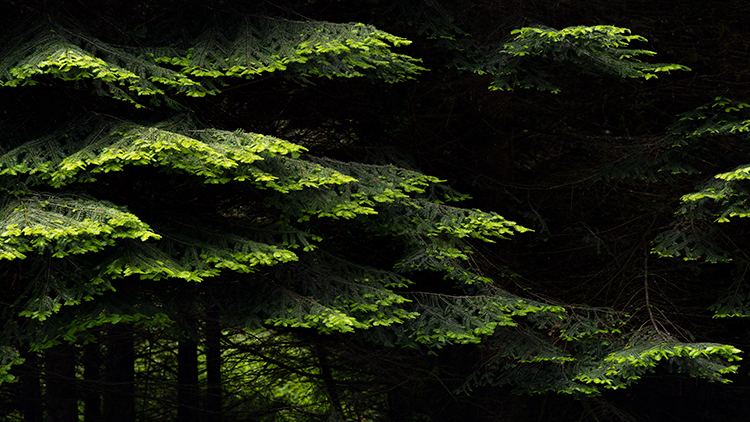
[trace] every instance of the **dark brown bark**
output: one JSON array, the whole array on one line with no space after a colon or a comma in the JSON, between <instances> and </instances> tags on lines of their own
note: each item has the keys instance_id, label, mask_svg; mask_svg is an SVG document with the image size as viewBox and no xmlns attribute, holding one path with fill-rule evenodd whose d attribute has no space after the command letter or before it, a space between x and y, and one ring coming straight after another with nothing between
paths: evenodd
<instances>
[{"instance_id":1,"label":"dark brown bark","mask_svg":"<svg viewBox=\"0 0 750 422\"><path fill-rule=\"evenodd\" d=\"M83 366L84 372L84 422L102 421L101 400L101 367L103 362L101 352L101 346L97 343L89 343L84 346Z\"/></svg>"},{"instance_id":2,"label":"dark brown bark","mask_svg":"<svg viewBox=\"0 0 750 422\"><path fill-rule=\"evenodd\" d=\"M319 344L315 346L315 352L317 356L321 370L321 376L323 380L325 388L329 398L329 402L331 406L331 413L334 413L338 415L340 419L344 418L343 408L338 390L331 368L327 353L324 347Z\"/></svg>"},{"instance_id":3,"label":"dark brown bark","mask_svg":"<svg viewBox=\"0 0 750 422\"><path fill-rule=\"evenodd\" d=\"M206 392L206 414L207 420L221 422L222 402L221 373L221 328L215 316L216 315L212 315L206 320L205 327L207 385Z\"/></svg>"},{"instance_id":4,"label":"dark brown bark","mask_svg":"<svg viewBox=\"0 0 750 422\"><path fill-rule=\"evenodd\" d=\"M15 371L14 375L19 376L19 383L20 397L17 399L21 409L23 417L23 422L42 422L43 415L42 410L42 394L40 381L41 377L40 360L38 354L34 352L29 352L27 348L21 351L21 355L25 360L24 364L20 365Z\"/></svg>"},{"instance_id":5,"label":"dark brown bark","mask_svg":"<svg viewBox=\"0 0 750 422\"><path fill-rule=\"evenodd\" d=\"M197 342L191 339L180 339L178 346L178 384L177 399L178 405L177 422L193 422L197 420L197 412L200 408L199 404L197 346Z\"/></svg>"},{"instance_id":6,"label":"dark brown bark","mask_svg":"<svg viewBox=\"0 0 750 422\"><path fill-rule=\"evenodd\" d=\"M78 422L78 413L76 389L75 358L75 349L73 345L63 344L48 349L44 354L45 366L45 377L46 389L44 398L47 416L47 422Z\"/></svg>"},{"instance_id":7,"label":"dark brown bark","mask_svg":"<svg viewBox=\"0 0 750 422\"><path fill-rule=\"evenodd\" d=\"M114 324L108 331L106 337L106 345L107 349L105 367L105 388L103 405L104 411L104 419L111 422L131 422L135 420L134 383L134 336L132 326L125 324Z\"/></svg>"}]
</instances>

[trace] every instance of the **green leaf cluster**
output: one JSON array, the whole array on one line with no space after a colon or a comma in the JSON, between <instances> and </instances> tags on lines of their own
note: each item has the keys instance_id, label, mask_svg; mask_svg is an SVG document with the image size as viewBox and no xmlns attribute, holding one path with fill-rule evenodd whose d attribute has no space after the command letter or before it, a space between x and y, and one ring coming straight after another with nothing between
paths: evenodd
<instances>
[{"instance_id":1,"label":"green leaf cluster","mask_svg":"<svg viewBox=\"0 0 750 422\"><path fill-rule=\"evenodd\" d=\"M685 66L677 64L654 64L641 61L637 56L654 56L655 52L648 50L628 48L631 42L646 42L645 38L638 35L630 35L630 30L609 25L598 25L594 26L575 26L558 30L542 27L526 27L511 31L516 37L510 42L506 43L499 53L505 55L504 60L498 63L496 71L492 72L495 76L491 88L497 90L508 90L516 87L537 89L556 93L560 90L549 82L549 76L543 65L545 60L561 63L568 63L587 72L595 70L623 78L633 78L648 79L657 77L656 73L677 70L691 70Z\"/></svg>"}]
</instances>

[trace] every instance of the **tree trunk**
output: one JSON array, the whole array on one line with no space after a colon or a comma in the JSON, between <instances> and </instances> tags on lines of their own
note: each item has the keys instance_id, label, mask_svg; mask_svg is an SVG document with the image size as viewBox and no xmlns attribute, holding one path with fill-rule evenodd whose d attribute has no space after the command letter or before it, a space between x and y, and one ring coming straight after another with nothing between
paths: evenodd
<instances>
[{"instance_id":1,"label":"tree trunk","mask_svg":"<svg viewBox=\"0 0 750 422\"><path fill-rule=\"evenodd\" d=\"M41 371L39 366L40 362L38 354L34 352L29 352L27 348L21 349L21 357L26 360L23 364L15 368L13 373L18 377L18 395L15 401L20 404L20 409L22 413L23 422L42 422L43 418L42 394L40 381Z\"/></svg>"},{"instance_id":2,"label":"tree trunk","mask_svg":"<svg viewBox=\"0 0 750 422\"><path fill-rule=\"evenodd\" d=\"M198 376L197 343L194 339L184 338L179 341L177 361L178 365L177 412L177 422L195 422L197 419L197 411L199 411Z\"/></svg>"},{"instance_id":3,"label":"tree trunk","mask_svg":"<svg viewBox=\"0 0 750 422\"><path fill-rule=\"evenodd\" d=\"M220 422L222 418L222 399L221 376L221 328L216 313L212 313L205 322L206 362L207 392L206 403L206 420Z\"/></svg>"},{"instance_id":4,"label":"tree trunk","mask_svg":"<svg viewBox=\"0 0 750 422\"><path fill-rule=\"evenodd\" d=\"M321 370L321 374L328 397L331 408L331 413L336 415L338 420L345 420L343 409L336 383L332 373L327 353L324 347L316 343L315 348L315 352L317 356Z\"/></svg>"},{"instance_id":5,"label":"tree trunk","mask_svg":"<svg viewBox=\"0 0 750 422\"><path fill-rule=\"evenodd\" d=\"M84 378L84 421L89 422L102 421L101 400L101 366L103 362L101 352L101 346L97 343L89 343L84 346L84 356L83 360Z\"/></svg>"},{"instance_id":6,"label":"tree trunk","mask_svg":"<svg viewBox=\"0 0 750 422\"><path fill-rule=\"evenodd\" d=\"M106 357L105 370L106 391L104 395L104 419L110 422L131 422L135 420L134 381L134 339L132 326L125 324L114 324L107 332L106 341L107 353Z\"/></svg>"},{"instance_id":7,"label":"tree trunk","mask_svg":"<svg viewBox=\"0 0 750 422\"><path fill-rule=\"evenodd\" d=\"M75 349L73 345L63 344L51 348L46 351L44 356L45 362L45 380L46 384L45 399L45 405L47 413L47 422L78 422L78 410L76 392L75 355Z\"/></svg>"}]
</instances>

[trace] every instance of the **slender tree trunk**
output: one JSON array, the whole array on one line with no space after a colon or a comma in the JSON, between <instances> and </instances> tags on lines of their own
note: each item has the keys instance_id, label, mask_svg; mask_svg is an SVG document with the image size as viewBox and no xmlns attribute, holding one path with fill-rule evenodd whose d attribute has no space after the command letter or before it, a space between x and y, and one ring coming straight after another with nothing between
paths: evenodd
<instances>
[{"instance_id":1,"label":"slender tree trunk","mask_svg":"<svg viewBox=\"0 0 750 422\"><path fill-rule=\"evenodd\" d=\"M73 345L63 344L48 349L45 353L45 381L46 385L45 398L45 404L47 415L47 422L78 422L78 411L76 391L75 354L75 349Z\"/></svg>"},{"instance_id":2,"label":"slender tree trunk","mask_svg":"<svg viewBox=\"0 0 750 422\"><path fill-rule=\"evenodd\" d=\"M25 362L17 368L15 373L19 378L19 391L20 395L17 400L20 405L23 417L23 422L42 422L43 416L42 396L40 380L41 371L39 366L40 362L38 354L25 349L21 351L21 357L25 359Z\"/></svg>"},{"instance_id":3,"label":"slender tree trunk","mask_svg":"<svg viewBox=\"0 0 750 422\"><path fill-rule=\"evenodd\" d=\"M220 422L222 418L222 399L221 376L221 327L218 321L218 314L212 311L206 321L205 327L207 386L206 391L207 395L206 400L206 420L211 421Z\"/></svg>"},{"instance_id":4,"label":"slender tree trunk","mask_svg":"<svg viewBox=\"0 0 750 422\"><path fill-rule=\"evenodd\" d=\"M178 344L178 352L177 361L178 365L177 412L177 422L195 422L197 419L197 412L200 408L199 402L198 377L197 342L189 338L182 338Z\"/></svg>"},{"instance_id":5,"label":"slender tree trunk","mask_svg":"<svg viewBox=\"0 0 750 422\"><path fill-rule=\"evenodd\" d=\"M83 368L84 370L84 422L94 422L102 420L101 401L101 367L103 362L101 352L101 346L97 343L89 343L84 346Z\"/></svg>"},{"instance_id":6,"label":"slender tree trunk","mask_svg":"<svg viewBox=\"0 0 750 422\"><path fill-rule=\"evenodd\" d=\"M317 356L321 370L321 374L325 388L329 397L329 401L331 406L331 413L336 414L340 420L345 420L343 409L336 383L332 373L327 353L324 347L318 344L315 347L315 352Z\"/></svg>"},{"instance_id":7,"label":"slender tree trunk","mask_svg":"<svg viewBox=\"0 0 750 422\"><path fill-rule=\"evenodd\" d=\"M135 360L133 327L127 324L115 324L107 331L106 342L107 350L105 368L106 391L104 395L104 420L111 422L133 422L135 418L134 370Z\"/></svg>"}]
</instances>

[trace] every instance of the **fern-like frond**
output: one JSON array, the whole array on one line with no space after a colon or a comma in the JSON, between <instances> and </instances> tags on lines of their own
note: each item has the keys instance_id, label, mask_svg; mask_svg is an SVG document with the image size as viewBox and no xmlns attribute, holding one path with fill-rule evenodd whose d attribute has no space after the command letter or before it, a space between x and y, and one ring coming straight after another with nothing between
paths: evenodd
<instances>
[{"instance_id":1,"label":"fern-like frond","mask_svg":"<svg viewBox=\"0 0 750 422\"><path fill-rule=\"evenodd\" d=\"M392 52L390 48L410 44L407 40L366 25L307 21L299 22L275 19L269 17L227 16L194 39L173 39L165 45L146 47L117 46L102 41L87 31L85 25L55 16L24 26L19 33L7 34L10 40L0 52L0 86L11 87L36 84L38 75L48 75L65 80L95 80L100 86L99 93L140 105L135 99L140 96L163 96L169 90L189 96L199 97L220 92L214 79L221 77L255 77L259 74L290 69L291 78L322 77L358 77L366 74L390 82L402 81L423 70L412 57Z\"/></svg>"},{"instance_id":2,"label":"fern-like frond","mask_svg":"<svg viewBox=\"0 0 750 422\"><path fill-rule=\"evenodd\" d=\"M706 343L692 343L664 342L656 344L652 342L642 342L610 354L601 361L599 366L589 368L580 372L574 379L582 382L599 385L605 388L620 388L639 379L646 373L650 372L662 361L669 361L680 371L695 377L725 383L731 382L724 376L738 371L738 366L730 363L741 360L739 349L729 345Z\"/></svg>"},{"instance_id":3,"label":"fern-like frond","mask_svg":"<svg viewBox=\"0 0 750 422\"><path fill-rule=\"evenodd\" d=\"M164 239L157 243L123 242L102 262L102 278L119 278L137 275L144 279L176 278L191 281L200 281L208 277L218 276L224 268L239 273L248 273L257 271L257 266L269 266L295 261L299 258L294 252L279 246L260 242L229 233L210 233L196 229L191 235L173 233L165 234Z\"/></svg>"},{"instance_id":4,"label":"fern-like frond","mask_svg":"<svg viewBox=\"0 0 750 422\"><path fill-rule=\"evenodd\" d=\"M435 242L444 237L454 239L473 238L492 243L492 238L504 239L516 232L521 233L529 230L494 213L489 213L474 209L468 209L447 205L443 201L460 201L464 196L442 184L440 179L417 172L392 166L367 165L358 163L348 163L327 159L313 158L312 161L319 163L351 177L355 180L337 188L337 196L376 210L378 215L370 225L370 229L381 234L405 236L418 244L431 243L424 239L431 236Z\"/></svg>"},{"instance_id":5,"label":"fern-like frond","mask_svg":"<svg viewBox=\"0 0 750 422\"><path fill-rule=\"evenodd\" d=\"M0 174L8 175L31 174L30 184L45 183L57 188L75 182L92 182L96 174L120 171L127 165L146 165L163 167L203 178L206 183L226 183L233 180L253 182L260 187L272 189L283 193L313 187L352 182L353 178L317 164L295 159L305 148L274 137L239 131L234 132L196 127L187 115L149 126L142 126L129 122L95 116L91 116L61 130L19 146L0 156Z\"/></svg>"},{"instance_id":6,"label":"fern-like frond","mask_svg":"<svg viewBox=\"0 0 750 422\"><path fill-rule=\"evenodd\" d=\"M488 342L494 355L485 364L492 366L497 359L510 360L519 363L551 362L560 364L577 360L571 354L553 343L548 335L537 330L532 330L525 326L499 327ZM559 322L564 318L568 319L569 315L560 315L552 320Z\"/></svg>"},{"instance_id":7,"label":"fern-like frond","mask_svg":"<svg viewBox=\"0 0 750 422\"><path fill-rule=\"evenodd\" d=\"M711 305L709 309L714 312L713 318L750 318L750 290L747 285L746 280L742 277L736 277L730 285L722 289L715 303Z\"/></svg>"},{"instance_id":8,"label":"fern-like frond","mask_svg":"<svg viewBox=\"0 0 750 422\"><path fill-rule=\"evenodd\" d=\"M183 74L213 78L223 76L253 77L263 73L290 70L298 76L339 77L349 77L364 76L367 71L375 69L374 74L387 82L395 82L406 79L424 69L417 65L418 61L406 55L393 53L389 48L411 44L408 40L360 23L339 23L308 21L295 21L253 16L227 17L221 23L210 27L193 40L184 40L181 45L190 46L181 51L172 48L152 49L151 53L157 62L180 66Z\"/></svg>"},{"instance_id":9,"label":"fern-like frond","mask_svg":"<svg viewBox=\"0 0 750 422\"><path fill-rule=\"evenodd\" d=\"M16 298L12 306L8 308L17 315L30 318L27 324L33 325L37 322L42 322L66 309L77 307L85 303L93 301L106 292L114 290L109 282L97 277L85 255L69 255L61 258L53 256L49 253L33 258L19 264L23 270L23 279L26 284L23 290Z\"/></svg>"},{"instance_id":10,"label":"fern-like frond","mask_svg":"<svg viewBox=\"0 0 750 422\"><path fill-rule=\"evenodd\" d=\"M732 259L729 253L723 248L719 239L720 229L705 220L697 220L683 219L674 223L671 230L661 232L654 238L652 252L662 257L673 258L677 257L687 260L704 259L708 262L728 262Z\"/></svg>"},{"instance_id":11,"label":"fern-like frond","mask_svg":"<svg viewBox=\"0 0 750 422\"><path fill-rule=\"evenodd\" d=\"M639 60L637 56L654 56L655 52L647 50L627 48L632 41L647 41L644 37L630 34L630 30L607 25L577 26L556 30L549 28L526 27L512 31L515 37L500 50L500 54L494 63L489 62L480 73L489 73L495 75L490 89L503 90L512 89L516 87L533 88L555 92L560 91L550 81L539 59L551 59L557 62L567 62L585 71L595 70L623 78L639 78L648 79L657 77L656 73L690 69L683 65L662 63L656 64L647 63Z\"/></svg>"},{"instance_id":12,"label":"fern-like frond","mask_svg":"<svg viewBox=\"0 0 750 422\"><path fill-rule=\"evenodd\" d=\"M750 122L747 118L747 114L750 104L744 102L732 100L724 97L717 97L710 102L680 115L678 120L669 128L669 135L675 146L680 146L694 138L703 138L716 135L736 135L750 132Z\"/></svg>"},{"instance_id":13,"label":"fern-like frond","mask_svg":"<svg viewBox=\"0 0 750 422\"><path fill-rule=\"evenodd\" d=\"M56 17L52 19L43 19L35 24L27 24L19 34L15 34L4 50L0 51L0 81L7 87L36 84L35 77L44 74L67 80L93 79L102 83L105 88L100 92L122 100L136 103L132 96L164 94L166 87L177 87L179 91L192 96L203 96L216 91L203 86L198 82L179 72L160 65L140 51L108 44L89 34L83 26L76 23Z\"/></svg>"},{"instance_id":14,"label":"fern-like frond","mask_svg":"<svg viewBox=\"0 0 750 422\"><path fill-rule=\"evenodd\" d=\"M272 271L273 283L266 286L265 300L282 301L270 307L275 313L265 321L278 326L318 328L323 331L337 331L348 332L357 329L369 329L379 326L402 325L405 336L398 341L404 344L415 342L435 346L457 343L479 343L482 338L491 335L499 326L516 326L513 317L537 313L550 314L564 312L562 307L527 301L508 295L490 294L486 295L456 296L407 291L397 294L382 282L394 278L385 272L358 266L338 260L331 261L318 253L314 267L293 265L279 267Z\"/></svg>"},{"instance_id":15,"label":"fern-like frond","mask_svg":"<svg viewBox=\"0 0 750 422\"><path fill-rule=\"evenodd\" d=\"M500 327L489 342L493 354L470 376L462 388L463 392L477 386L513 384L519 393L534 393L551 392L599 396L604 390L625 388L654 370L659 364L668 364L670 369L698 378L724 383L730 382L725 375L737 372L740 350L728 345L705 343L685 343L673 341L659 342L633 337L630 344L612 344L606 341L590 350L566 350L552 344L537 332L521 327ZM577 343L573 349L578 349L593 342Z\"/></svg>"},{"instance_id":16,"label":"fern-like frond","mask_svg":"<svg viewBox=\"0 0 750 422\"><path fill-rule=\"evenodd\" d=\"M327 171L345 175L347 183L335 185L328 189L322 189L312 195L307 192L292 192L274 201L273 205L283 210L285 214L307 221L312 217L351 218L364 214L375 214L382 204L408 202L415 195L420 194L440 180L417 172L391 166L380 166L357 163L347 163L325 158L311 157L309 160ZM308 164L303 164L307 167L293 169L306 175L311 172Z\"/></svg>"},{"instance_id":17,"label":"fern-like frond","mask_svg":"<svg viewBox=\"0 0 750 422\"><path fill-rule=\"evenodd\" d=\"M24 252L34 251L38 252L51 251L53 257L61 257L71 254L80 254L97 251L114 244L116 239L138 239L142 241L160 237L134 214L112 204L76 196L58 196L49 194L17 198L6 201L0 212L1 239L4 246L5 252L0 258L10 259L25 258Z\"/></svg>"},{"instance_id":18,"label":"fern-like frond","mask_svg":"<svg viewBox=\"0 0 750 422\"><path fill-rule=\"evenodd\" d=\"M515 326L519 324L512 317L542 312L547 313L561 313L566 311L562 307L527 301L509 294L500 294L500 292L490 292L486 295L458 296L420 292L415 292L407 295L412 301L419 316L407 322L405 326L412 334L417 342L437 346L453 343L479 343L484 336L492 335L499 326Z\"/></svg>"},{"instance_id":19,"label":"fern-like frond","mask_svg":"<svg viewBox=\"0 0 750 422\"><path fill-rule=\"evenodd\" d=\"M393 289L405 287L409 281L390 271L359 265L321 251L300 255L300 261L266 268L263 272L241 278L226 286L234 297L244 297L240 302L235 300L221 304L228 319L251 328L256 328L262 324L287 327L311 328L324 332L351 332L355 330L367 330L385 326L398 325L415 316L414 312L405 309L408 299Z\"/></svg>"},{"instance_id":20,"label":"fern-like frond","mask_svg":"<svg viewBox=\"0 0 750 422\"><path fill-rule=\"evenodd\" d=\"M717 174L702 185L698 191L686 194L681 197L682 204L678 210L680 220L675 223L670 231L663 232L656 237L654 251L661 256L671 257L680 256L687 260L704 258L709 262L726 262L731 259L730 254L722 249L722 243L718 237L721 227L711 223L729 223L733 218L750 218L750 205L747 198L750 193L750 165L743 164L730 171ZM686 150L702 142L708 144L715 137L734 139L743 155L736 154L729 157L724 161L735 162L739 159L747 159L747 142L750 131L750 121L747 117L750 104L731 100L723 97L717 97L712 101L683 114L677 122L670 127L667 140L671 141L673 150Z\"/></svg>"}]
</instances>

